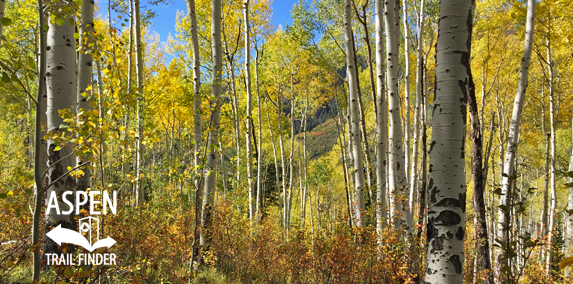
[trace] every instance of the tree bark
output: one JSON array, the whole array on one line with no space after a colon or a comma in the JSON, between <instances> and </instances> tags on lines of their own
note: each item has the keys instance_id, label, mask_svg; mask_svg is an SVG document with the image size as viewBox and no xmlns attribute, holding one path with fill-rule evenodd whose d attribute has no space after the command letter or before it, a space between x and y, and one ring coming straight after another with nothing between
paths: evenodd
<instances>
[{"instance_id":1,"label":"tree bark","mask_svg":"<svg viewBox=\"0 0 573 284\"><path fill-rule=\"evenodd\" d=\"M35 112L35 132L34 137L35 141L34 158L34 184L35 188L34 197L33 225L32 230L32 244L37 246L33 252L33 270L32 281L39 283L40 269L42 262L39 243L40 243L40 235L39 231L42 205L42 199L44 190L42 177L45 167L41 165L42 161L42 153L45 153L46 148L43 148L42 137L43 137L41 128L42 122L42 118L46 115L42 111L42 106L45 105L44 98L44 94L46 90L45 80L46 66L46 38L43 30L44 22L43 0L38 0L38 12L39 34L39 51L37 80L38 88L37 88ZM0 0L3 4L5 0Z\"/></svg>"},{"instance_id":2,"label":"tree bark","mask_svg":"<svg viewBox=\"0 0 573 284\"><path fill-rule=\"evenodd\" d=\"M524 49L519 76L518 85L513 107L511 123L509 127L509 135L506 148L502 176L502 187L499 204L499 221L497 231L497 239L501 240L507 244L509 240L510 222L510 193L514 178L515 159L518 147L518 140L522 115L523 103L528 82L529 68L532 50L535 10L535 0L528 0L528 6ZM509 267L509 260L507 248L502 248L502 253L498 255L497 259L496 272L504 281L508 281L510 276L509 273L502 273L502 271L509 272L509 269L502 270L503 266Z\"/></svg>"},{"instance_id":3,"label":"tree bark","mask_svg":"<svg viewBox=\"0 0 573 284\"><path fill-rule=\"evenodd\" d=\"M65 17L63 26L49 21L49 28L46 41L46 77L47 99L47 129L51 136L55 134L69 134L64 127L65 123L59 111L67 110L68 115L77 106L76 56L74 33L74 26L69 24L70 17ZM65 211L70 209L68 204L62 202L62 194L66 191L73 191L76 186L75 178L65 174L68 168L74 167L75 163L71 145L67 143L63 145L49 138L48 143L48 175L47 184L55 183L47 188L46 205L52 193L57 196L60 210ZM49 232L54 227L60 225L64 228L74 229L73 214L63 214L46 209L46 215L45 232ZM44 238L44 254L53 253L60 253L57 244L49 238ZM64 5L61 1L56 6Z\"/></svg>"},{"instance_id":4,"label":"tree bark","mask_svg":"<svg viewBox=\"0 0 573 284\"><path fill-rule=\"evenodd\" d=\"M406 210L410 211L409 218L412 218L413 209L413 191L412 187L408 185L408 181L410 166L410 158L409 154L410 140L410 79L409 36L408 16L407 9L407 0L402 0L403 6L402 10L403 14L402 21L403 19L404 39L404 114L404 135L403 139L404 159L405 183L409 190L406 194L409 194ZM408 223L412 224L413 220L408 220Z\"/></svg>"},{"instance_id":5,"label":"tree bark","mask_svg":"<svg viewBox=\"0 0 573 284\"><path fill-rule=\"evenodd\" d=\"M252 222L254 218L255 210L253 207L254 196L253 195L252 158L251 139L254 139L251 137L252 115L252 101L250 77L250 35L249 12L249 0L243 0L243 8L245 23L245 86L247 103L246 110L247 108L246 131L246 155L247 171L248 185L249 207L249 218Z\"/></svg>"},{"instance_id":6,"label":"tree bark","mask_svg":"<svg viewBox=\"0 0 573 284\"><path fill-rule=\"evenodd\" d=\"M440 20L438 26L438 38L436 46L436 87L434 106L432 140L430 151L430 168L427 237L426 283L463 283L466 196L465 165L466 103L468 94L472 92L473 84L471 74L470 61L474 3L470 0L459 1L445 0L440 2Z\"/></svg>"},{"instance_id":7,"label":"tree bark","mask_svg":"<svg viewBox=\"0 0 573 284\"><path fill-rule=\"evenodd\" d=\"M354 68L356 68L353 56L355 54L353 42L352 27L352 14L351 12L352 0L345 0L345 35L347 74L350 110L350 124L352 136L352 148L354 164L355 186L355 222L358 227L365 227L364 184L363 163L360 138L360 124L358 104L357 83L356 73Z\"/></svg>"},{"instance_id":8,"label":"tree bark","mask_svg":"<svg viewBox=\"0 0 573 284\"><path fill-rule=\"evenodd\" d=\"M201 119L201 108L200 79L201 75L200 70L200 48L198 40L195 0L188 0L187 5L189 16L192 43L193 61L193 81L194 85L193 114L193 134L193 157L194 159L193 164L195 173L194 180L194 184L195 200L194 204L195 209L193 245L192 262L196 261L199 251L199 227L201 215L201 185L203 169L201 169L202 165L201 146L202 142Z\"/></svg>"},{"instance_id":9,"label":"tree bark","mask_svg":"<svg viewBox=\"0 0 573 284\"><path fill-rule=\"evenodd\" d=\"M255 61L255 77L256 87L258 115L258 137L257 137L259 148L257 152L257 191L256 212L256 216L257 220L260 220L261 206L260 202L264 202L265 197L262 191L262 185L261 181L262 167L263 162L262 159L262 114L259 85L258 69L260 62L260 58L262 51L259 51L256 44L255 45L256 54Z\"/></svg>"},{"instance_id":10,"label":"tree bark","mask_svg":"<svg viewBox=\"0 0 573 284\"><path fill-rule=\"evenodd\" d=\"M388 139L387 125L388 111L385 89L384 50L384 33L383 22L384 12L383 0L376 0L375 4L376 14L375 18L376 52L376 72L377 76L376 95L376 129L377 133L376 156L376 174L377 184L376 207L376 226L378 237L378 245L382 246L382 232L386 225L387 220L386 195L386 171L388 152L388 147L386 143Z\"/></svg>"},{"instance_id":11,"label":"tree bark","mask_svg":"<svg viewBox=\"0 0 573 284\"><path fill-rule=\"evenodd\" d=\"M476 222L475 227L476 238L478 242L479 250L479 256L476 261L480 264L482 269L486 275L483 284L493 284L493 275L491 271L491 265L489 251L489 243L487 231L486 214L486 209L484 197L484 193L487 180L485 173L486 169L483 165L483 141L482 130L477 103L474 84L470 73L470 86L467 99L467 103L469 107L470 127L471 125L470 139L472 140L471 169L474 188L473 198L475 217ZM478 265L475 266L477 270Z\"/></svg>"},{"instance_id":12,"label":"tree bark","mask_svg":"<svg viewBox=\"0 0 573 284\"><path fill-rule=\"evenodd\" d=\"M549 105L550 107L550 123L551 163L551 181L550 183L551 187L548 216L549 217L548 228L548 252L546 262L546 275L550 276L553 252L554 231L556 210L556 145L555 112L555 103L553 83L553 77L554 77L552 64L550 32L551 27L551 23L549 18L548 23L547 56L546 60L548 71Z\"/></svg>"},{"instance_id":13,"label":"tree bark","mask_svg":"<svg viewBox=\"0 0 573 284\"><path fill-rule=\"evenodd\" d=\"M399 43L399 22L397 21L399 8L398 1L391 1L385 1L385 25L386 29L387 75L388 99L389 110L390 114L389 119L389 146L389 171L388 175L389 179L388 185L391 194L390 198L396 209L400 214L400 219L402 224L396 224L407 231L412 227L410 221L409 213L404 204L408 203L406 194L407 190L405 171L405 159L402 138L402 131L400 115L398 77L399 61L398 63Z\"/></svg>"},{"instance_id":14,"label":"tree bark","mask_svg":"<svg viewBox=\"0 0 573 284\"><path fill-rule=\"evenodd\" d=\"M145 100L143 82L144 77L143 72L143 67L144 63L143 58L143 49L141 29L140 0L134 0L135 28L135 39L136 43L135 47L136 55L136 66L137 88L137 131L136 154L136 206L139 206L143 205L145 192L141 182L142 168L143 161L142 157L144 152L143 145L144 111Z\"/></svg>"},{"instance_id":15,"label":"tree bark","mask_svg":"<svg viewBox=\"0 0 573 284\"><path fill-rule=\"evenodd\" d=\"M207 141L207 167L208 173L205 178L205 184L203 196L201 223L201 236L200 245L204 246L209 244L211 236L210 228L212 220L213 200L214 193L216 189L217 163L217 156L219 141L220 117L220 97L222 90L222 55L221 32L221 0L212 0L212 19L211 23L212 45L211 49L212 55L212 98L210 102L212 112L209 123L210 125L210 130Z\"/></svg>"},{"instance_id":16,"label":"tree bark","mask_svg":"<svg viewBox=\"0 0 573 284\"><path fill-rule=\"evenodd\" d=\"M410 180L409 186L410 186L410 208L412 219L416 211L415 209L417 199L418 185L418 173L417 168L419 145L419 131L420 110L423 82L423 35L425 11L425 0L421 0L420 6L420 10L417 21L418 38L417 43L416 81L416 97L414 109L414 123L411 161Z\"/></svg>"},{"instance_id":17,"label":"tree bark","mask_svg":"<svg viewBox=\"0 0 573 284\"><path fill-rule=\"evenodd\" d=\"M566 257L571 255L571 251L573 246L573 217L571 213L573 213L573 186L570 184L573 183L573 177L569 177L566 182L570 183L569 187L568 202L567 209L565 213L565 224L566 228L565 235L565 255ZM573 141L572 141L569 166L568 169L569 172L573 172ZM565 276L568 277L571 273L571 268L565 270ZM573 117L572 119L572 136L573 134Z\"/></svg>"}]
</instances>

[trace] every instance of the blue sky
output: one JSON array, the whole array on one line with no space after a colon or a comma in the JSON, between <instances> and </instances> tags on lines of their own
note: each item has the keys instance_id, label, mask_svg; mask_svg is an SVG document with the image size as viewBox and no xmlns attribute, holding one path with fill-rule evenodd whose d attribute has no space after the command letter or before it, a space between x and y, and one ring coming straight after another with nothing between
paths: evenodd
<instances>
[{"instance_id":1,"label":"blue sky","mask_svg":"<svg viewBox=\"0 0 573 284\"><path fill-rule=\"evenodd\" d=\"M166 41L170 33L172 36L176 33L175 28L176 14L178 10L186 13L187 11L186 0L172 0L172 3L167 5L163 4L156 6L150 6L148 7L155 11L157 16L152 21L153 25L151 29L159 34L162 42ZM292 21L290 13L294 4L299 2L297 0L274 0L272 5L273 11L272 22L276 28L280 25L284 26L292 24ZM171 59L169 55L167 59ZM107 5L107 3L103 5Z\"/></svg>"}]
</instances>

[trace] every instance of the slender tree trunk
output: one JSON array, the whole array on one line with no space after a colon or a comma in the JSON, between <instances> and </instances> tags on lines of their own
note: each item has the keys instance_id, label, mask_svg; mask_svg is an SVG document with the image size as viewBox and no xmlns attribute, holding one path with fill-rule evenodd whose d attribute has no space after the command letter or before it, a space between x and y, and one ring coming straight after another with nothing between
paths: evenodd
<instances>
[{"instance_id":1,"label":"slender tree trunk","mask_svg":"<svg viewBox=\"0 0 573 284\"><path fill-rule=\"evenodd\" d=\"M511 188L514 178L515 159L517 151L524 97L527 86L533 39L535 11L535 0L528 0L528 6L524 49L519 76L518 86L513 108L511 123L509 129L509 135L506 148L502 176L502 189L500 197L499 221L497 231L497 238L507 243L509 242L510 220L510 196ZM499 253L496 268L497 274L506 282L509 278L509 274L501 271L510 272L506 269L502 269L503 266L509 267L509 259L507 256L507 246L500 255Z\"/></svg>"},{"instance_id":2,"label":"slender tree trunk","mask_svg":"<svg viewBox=\"0 0 573 284\"><path fill-rule=\"evenodd\" d=\"M143 67L144 63L143 58L143 49L141 29L140 0L134 0L135 28L135 39L136 43L135 47L136 55L136 65L137 87L137 131L136 154L136 200L136 206L140 206L143 205L145 192L144 187L142 184L141 180L143 161L142 157L144 152L143 145L144 111L145 99L143 85L143 81L144 77L143 72Z\"/></svg>"},{"instance_id":3,"label":"slender tree trunk","mask_svg":"<svg viewBox=\"0 0 573 284\"><path fill-rule=\"evenodd\" d=\"M385 1L386 52L387 52L387 72L388 102L390 115L389 122L389 174L389 190L391 193L391 201L400 213L401 227L408 231L412 228L410 221L409 213L404 204L408 204L406 193L407 189L405 170L405 159L402 138L402 133L400 115L398 77L398 67L399 69L398 56L399 26L397 22L399 8L398 1L391 1Z\"/></svg>"},{"instance_id":4,"label":"slender tree trunk","mask_svg":"<svg viewBox=\"0 0 573 284\"><path fill-rule=\"evenodd\" d=\"M473 199L475 216L475 229L477 242L479 247L476 268L481 264L482 271L486 274L483 284L493 284L493 275L491 269L489 250L489 243L487 231L486 214L486 208L484 198L484 193L487 180L485 173L486 169L483 165L483 138L481 130L481 125L473 81L470 74L470 85L467 99L467 103L469 107L469 113L471 130L470 131L470 139L472 140L471 169L474 187Z\"/></svg>"},{"instance_id":5,"label":"slender tree trunk","mask_svg":"<svg viewBox=\"0 0 573 284\"><path fill-rule=\"evenodd\" d=\"M288 198L288 202L285 202L285 208L287 209L286 218L285 220L287 233L290 233L291 218L293 183L293 177L294 173L293 168L294 143L295 135L294 126L295 120L294 116L295 110L295 100L294 93L293 76L291 72L291 107L290 111L291 121L291 146L289 158L289 183Z\"/></svg>"},{"instance_id":6,"label":"slender tree trunk","mask_svg":"<svg viewBox=\"0 0 573 284\"><path fill-rule=\"evenodd\" d=\"M129 25L128 48L128 63L127 86L127 90L128 94L131 94L132 79L133 67L132 52L133 54L133 44L134 22L134 17L133 0L129 0ZM126 122L127 124L127 120L126 118Z\"/></svg>"},{"instance_id":7,"label":"slender tree trunk","mask_svg":"<svg viewBox=\"0 0 573 284\"><path fill-rule=\"evenodd\" d=\"M409 203L412 219L416 212L415 208L417 199L418 185L418 175L417 166L419 146L419 131L420 109L423 81L423 34L425 10L425 0L421 0L420 6L420 10L417 21L418 38L417 47L416 78L416 97L414 111L414 122L411 163L410 178L410 193Z\"/></svg>"},{"instance_id":8,"label":"slender tree trunk","mask_svg":"<svg viewBox=\"0 0 573 284\"><path fill-rule=\"evenodd\" d=\"M69 24L70 17L65 17L63 26L50 21L46 44L46 77L47 99L47 129L51 136L57 133L70 135L64 127L65 123L59 112L64 110L72 113L77 105L76 76L76 55L74 35L74 26ZM51 139L48 142L48 162L47 197L46 202L48 206L51 194L57 195L60 211L70 211L70 206L62 201L62 194L66 191L73 191L76 186L75 180L71 175L66 175L67 169L74 167L75 163L71 145L67 144L62 145ZM73 214L62 214L53 209L47 208L45 218L45 233L49 231L60 224L63 228L74 229ZM44 254L53 253L60 253L57 244L49 238L44 238ZM64 5L62 2L58 2L54 8Z\"/></svg>"},{"instance_id":9,"label":"slender tree trunk","mask_svg":"<svg viewBox=\"0 0 573 284\"><path fill-rule=\"evenodd\" d=\"M466 196L465 163L466 105L467 97L473 90L470 62L474 4L472 0L461 1L440 1L440 20L438 26L438 38L436 46L436 88L434 104L432 141L430 149L430 168L427 236L426 283L463 283Z\"/></svg>"},{"instance_id":10,"label":"slender tree trunk","mask_svg":"<svg viewBox=\"0 0 573 284\"><path fill-rule=\"evenodd\" d=\"M304 165L303 180L304 184L303 193L301 199L302 200L301 205L302 206L301 211L301 228L304 228L305 224L306 210L306 196L308 189L308 178L307 180L308 172L307 149L307 140L306 136L307 128L307 123L308 101L308 92L305 96L305 108L303 116L303 167Z\"/></svg>"},{"instance_id":11,"label":"slender tree trunk","mask_svg":"<svg viewBox=\"0 0 573 284\"><path fill-rule=\"evenodd\" d=\"M565 215L565 224L566 228L565 233L565 255L570 257L573 244L573 215L569 213L573 211L573 186L569 185L568 203L567 208ZM573 172L573 140L572 142L568 172ZM571 268L565 269L565 276L569 277L571 273ZM568 183L573 183L573 177L569 177L567 180ZM572 136L573 134L573 117L572 119Z\"/></svg>"},{"instance_id":12,"label":"slender tree trunk","mask_svg":"<svg viewBox=\"0 0 573 284\"><path fill-rule=\"evenodd\" d=\"M345 149L346 147L346 143L344 137L344 131L340 121L340 113L335 120L337 125L339 144L340 142L340 150L342 158L342 164L344 173L345 189L346 201L347 205L348 223L349 227L352 227L352 219L353 221L352 212L352 200L351 202L349 183L346 155ZM310 195L310 190L309 193Z\"/></svg>"},{"instance_id":13,"label":"slender tree trunk","mask_svg":"<svg viewBox=\"0 0 573 284\"><path fill-rule=\"evenodd\" d=\"M377 184L376 207L376 226L379 246L382 246L382 232L386 225L387 220L386 195L386 171L388 152L388 147L386 143L388 139L387 125L388 111L385 89L384 48L383 7L383 0L376 0L375 4L376 14L375 22L376 26L375 30L376 40L376 72L377 76L376 95L376 129L377 133L376 156L376 174Z\"/></svg>"},{"instance_id":14,"label":"slender tree trunk","mask_svg":"<svg viewBox=\"0 0 573 284\"><path fill-rule=\"evenodd\" d=\"M402 0L403 6L402 10L403 14L402 21L403 19L404 37L404 60L405 64L404 69L404 140L404 147L403 145L404 153L404 159L405 183L407 187L410 167L410 158L409 154L410 140L410 73L409 30L408 21L407 0ZM409 195L408 201L406 204L408 208L406 210L410 211L409 218L412 218L411 212L413 213L412 207L413 197L413 190L411 186L409 186L409 192L404 193ZM412 225L412 219L407 221Z\"/></svg>"},{"instance_id":15,"label":"slender tree trunk","mask_svg":"<svg viewBox=\"0 0 573 284\"><path fill-rule=\"evenodd\" d=\"M370 203L374 198L373 193L372 168L370 162L371 161L369 149L370 149L368 140L365 115L363 108L359 79L357 79L357 86L359 101L359 105L361 124L361 130L364 149L364 155L368 186L368 195ZM362 6L363 15L363 19L358 12L355 5L354 8L357 16L357 20L361 23L365 31L364 35L365 43L367 50L369 74L373 104L373 108L376 114L377 105L376 104L376 92L374 83L372 61L372 55L370 44L370 39L367 19L366 8L368 6L369 0ZM356 77L359 78L358 68L355 67ZM354 54L355 65L358 66L356 55Z\"/></svg>"},{"instance_id":16,"label":"slender tree trunk","mask_svg":"<svg viewBox=\"0 0 573 284\"><path fill-rule=\"evenodd\" d=\"M220 97L222 90L222 55L221 32L221 0L212 0L212 18L211 23L212 45L211 49L212 53L212 98L210 102L211 108L211 115L209 123L210 129L207 141L207 167L208 173L205 178L205 184L203 196L201 223L201 234L200 245L203 246L210 244L211 234L210 230L212 219L213 203L213 199L216 188L217 150L217 146L219 142L220 116Z\"/></svg>"},{"instance_id":17,"label":"slender tree trunk","mask_svg":"<svg viewBox=\"0 0 573 284\"><path fill-rule=\"evenodd\" d=\"M193 57L193 78L194 88L193 123L194 127L193 146L193 165L195 170L194 183L195 209L193 245L192 261L196 261L199 251L199 221L201 217L201 190L202 186L201 181L203 180L202 176L203 170L201 169L203 162L201 152L202 137L201 122L201 106L200 79L201 75L200 70L200 48L198 40L195 0L187 0L187 6L189 15Z\"/></svg>"},{"instance_id":18,"label":"slender tree trunk","mask_svg":"<svg viewBox=\"0 0 573 284\"><path fill-rule=\"evenodd\" d=\"M279 198L279 201L282 205L283 212L281 222L282 225L286 227L287 209L286 202L287 204L286 195L286 173L285 158L283 141L282 124L282 99L279 97L277 97L278 103L277 115L279 123L279 141L281 161L282 183L282 199Z\"/></svg>"},{"instance_id":19,"label":"slender tree trunk","mask_svg":"<svg viewBox=\"0 0 573 284\"><path fill-rule=\"evenodd\" d=\"M549 184L550 176L549 172L550 156L550 133L546 132L545 109L545 95L543 85L542 87L541 94L542 94L541 117L542 115L541 121L542 131L545 136L545 156L544 179L544 188L543 201L542 212L540 220L541 224L540 233L540 237L543 238L547 235L548 216L549 206ZM544 256L544 253L540 254ZM542 252L545 250L541 249Z\"/></svg>"},{"instance_id":20,"label":"slender tree trunk","mask_svg":"<svg viewBox=\"0 0 573 284\"><path fill-rule=\"evenodd\" d=\"M260 62L260 56L259 51L255 44L256 55L255 60L255 72L256 92L257 96L258 132L258 137L257 137L259 148L257 152L257 191L256 212L257 220L261 219L260 218L261 208L260 202L264 202L265 197L262 194L262 185L261 181L262 167L262 114L259 85L258 69Z\"/></svg>"},{"instance_id":21,"label":"slender tree trunk","mask_svg":"<svg viewBox=\"0 0 573 284\"><path fill-rule=\"evenodd\" d=\"M39 231L44 188L43 183L42 176L45 168L42 164L42 153L46 153L46 148L43 148L42 137L43 137L41 128L42 122L42 117L45 117L45 113L42 112L42 106L46 104L44 96L46 89L45 81L46 65L46 38L42 28L39 28L39 51L37 80L38 88L37 88L35 112L35 133L34 137L35 141L34 158L34 184L35 188L34 197L33 225L32 230L32 244L37 246L33 252L33 270L32 281L39 283L40 270L42 262L39 243L40 243L40 233ZM43 27L44 23L43 0L38 0L38 17L39 27ZM2 3L2 9L4 4L4 0L0 0Z\"/></svg>"},{"instance_id":22,"label":"slender tree trunk","mask_svg":"<svg viewBox=\"0 0 573 284\"><path fill-rule=\"evenodd\" d=\"M419 228L417 233L418 239L420 238L423 230L423 226L426 222L427 194L427 166L428 162L427 139L427 104L425 92L426 91L424 81L425 83L425 73L426 75L424 64L422 67L423 78L422 81L423 86L420 88L422 89L421 96L421 134L422 144L421 174L422 172L421 181L421 185L419 189L419 206L418 213L419 211L418 228Z\"/></svg>"},{"instance_id":23,"label":"slender tree trunk","mask_svg":"<svg viewBox=\"0 0 573 284\"><path fill-rule=\"evenodd\" d=\"M352 15L351 10L352 0L345 0L345 32L347 73L350 110L350 125L352 136L352 148L354 163L355 187L355 221L357 226L361 227L365 226L364 184L363 162L360 139L360 125L357 86L357 81L355 69L356 67L353 56L355 54L353 42L352 27Z\"/></svg>"},{"instance_id":24,"label":"slender tree trunk","mask_svg":"<svg viewBox=\"0 0 573 284\"><path fill-rule=\"evenodd\" d=\"M246 155L247 171L248 185L249 207L249 218L252 222L254 218L255 210L253 207L254 196L253 195L252 158L251 139L254 139L251 137L252 115L252 101L250 77L250 34L249 11L249 0L243 0L243 8L245 23L245 86L247 103L246 136Z\"/></svg>"},{"instance_id":25,"label":"slender tree trunk","mask_svg":"<svg viewBox=\"0 0 573 284\"><path fill-rule=\"evenodd\" d=\"M552 257L554 253L553 245L556 210L556 150L555 107L555 103L553 83L553 71L551 49L551 42L550 38L551 34L548 32L547 49L547 54L548 82L549 93L550 115L550 123L551 163L551 190L548 215L549 219L548 226L548 252L546 262L546 275L550 276L552 260ZM550 33L551 23L549 18L549 24L548 28Z\"/></svg>"}]
</instances>

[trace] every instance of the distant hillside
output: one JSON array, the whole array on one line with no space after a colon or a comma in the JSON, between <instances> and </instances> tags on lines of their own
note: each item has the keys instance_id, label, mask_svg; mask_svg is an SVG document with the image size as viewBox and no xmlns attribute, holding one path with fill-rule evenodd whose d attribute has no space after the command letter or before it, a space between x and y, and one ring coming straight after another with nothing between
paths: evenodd
<instances>
[{"instance_id":1,"label":"distant hillside","mask_svg":"<svg viewBox=\"0 0 573 284\"><path fill-rule=\"evenodd\" d=\"M337 131L336 124L335 120L331 118L323 123L316 126L310 131L306 131L307 141L307 150L310 154L310 159L314 159L326 153L331 150L333 146L337 143L338 136ZM303 133L299 133L298 138L302 141L303 137Z\"/></svg>"}]
</instances>

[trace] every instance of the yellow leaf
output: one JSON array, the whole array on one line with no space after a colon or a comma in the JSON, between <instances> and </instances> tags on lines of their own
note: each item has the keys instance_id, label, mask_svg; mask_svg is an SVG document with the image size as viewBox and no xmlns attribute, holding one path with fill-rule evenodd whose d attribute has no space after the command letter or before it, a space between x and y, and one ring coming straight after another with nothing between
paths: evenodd
<instances>
[{"instance_id":1,"label":"yellow leaf","mask_svg":"<svg viewBox=\"0 0 573 284\"><path fill-rule=\"evenodd\" d=\"M573 257L566 257L568 258L564 258L559 264L559 269L563 269L568 266L573 265Z\"/></svg>"},{"instance_id":2,"label":"yellow leaf","mask_svg":"<svg viewBox=\"0 0 573 284\"><path fill-rule=\"evenodd\" d=\"M13 191L8 191L7 196L12 196L13 195Z\"/></svg>"},{"instance_id":3,"label":"yellow leaf","mask_svg":"<svg viewBox=\"0 0 573 284\"><path fill-rule=\"evenodd\" d=\"M120 126L119 130L122 132L126 129L125 128L124 126Z\"/></svg>"},{"instance_id":4,"label":"yellow leaf","mask_svg":"<svg viewBox=\"0 0 573 284\"><path fill-rule=\"evenodd\" d=\"M14 264L11 260L8 260L7 263L7 268L11 268Z\"/></svg>"}]
</instances>

